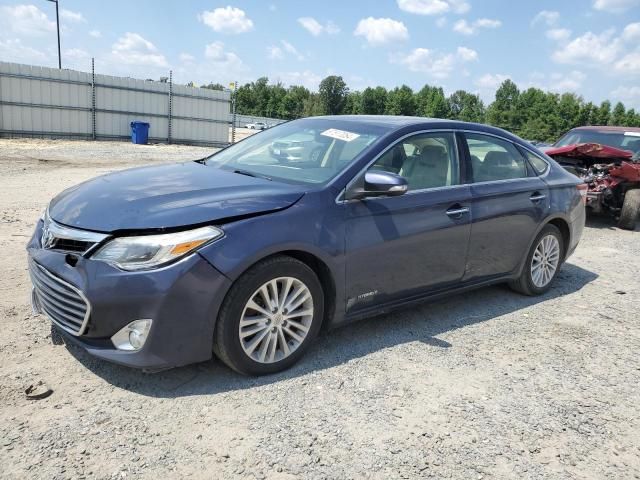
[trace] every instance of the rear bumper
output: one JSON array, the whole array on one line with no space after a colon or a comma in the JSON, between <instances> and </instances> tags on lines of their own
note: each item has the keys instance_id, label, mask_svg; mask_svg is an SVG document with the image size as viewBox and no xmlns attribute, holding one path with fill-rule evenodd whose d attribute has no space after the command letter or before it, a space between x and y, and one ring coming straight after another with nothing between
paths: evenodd
<instances>
[{"instance_id":1,"label":"rear bumper","mask_svg":"<svg viewBox=\"0 0 640 480\"><path fill-rule=\"evenodd\" d=\"M218 310L231 282L199 254L193 254L172 265L155 270L140 272L125 272L104 263L80 257L74 267L67 263L64 252L42 249L39 243L41 224L37 228L27 247L29 257L52 274L80 290L90 303L91 311L85 332L77 337L58 328L64 336L85 349L89 354L115 363L138 368L156 369L174 367L211 359L213 332ZM117 350L111 341L113 335L131 322L140 319L153 319L149 335L143 347L137 351Z\"/></svg>"}]
</instances>

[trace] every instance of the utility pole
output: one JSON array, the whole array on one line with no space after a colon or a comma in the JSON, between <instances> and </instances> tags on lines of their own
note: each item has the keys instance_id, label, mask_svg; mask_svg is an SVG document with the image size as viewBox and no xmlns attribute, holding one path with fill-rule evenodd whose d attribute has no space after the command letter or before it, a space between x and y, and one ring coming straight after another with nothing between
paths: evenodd
<instances>
[{"instance_id":1,"label":"utility pole","mask_svg":"<svg viewBox=\"0 0 640 480\"><path fill-rule=\"evenodd\" d=\"M59 69L61 69L61 49L60 32L59 13L59 9L58 0L47 0L56 4L56 15L57 35L58 57L58 61Z\"/></svg>"},{"instance_id":2,"label":"utility pole","mask_svg":"<svg viewBox=\"0 0 640 480\"><path fill-rule=\"evenodd\" d=\"M236 105L237 85L237 81L230 83L231 94L232 110L232 122L231 143L235 143L236 119Z\"/></svg>"}]
</instances>

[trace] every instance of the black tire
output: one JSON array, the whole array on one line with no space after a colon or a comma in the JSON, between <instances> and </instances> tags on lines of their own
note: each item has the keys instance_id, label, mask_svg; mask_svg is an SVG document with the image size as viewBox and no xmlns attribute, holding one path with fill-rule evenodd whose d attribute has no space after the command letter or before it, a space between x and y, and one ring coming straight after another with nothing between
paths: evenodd
<instances>
[{"instance_id":1,"label":"black tire","mask_svg":"<svg viewBox=\"0 0 640 480\"><path fill-rule=\"evenodd\" d=\"M324 314L324 295L321 283L312 269L303 262L288 256L275 256L262 261L253 266L242 275L232 286L225 299L220 310L214 334L213 350L217 357L232 369L242 374L249 375L261 375L275 373L289 368L302 357L319 332ZM256 290L270 280L284 276L293 277L303 282L311 292L314 312L309 331L299 347L287 357L274 363L260 363L249 357L242 348L239 335L239 327L242 314L245 306Z\"/></svg>"},{"instance_id":2,"label":"black tire","mask_svg":"<svg viewBox=\"0 0 640 480\"><path fill-rule=\"evenodd\" d=\"M554 280L558 273L564 260L563 255L565 250L563 237L559 229L553 225L547 224L539 233L533 243L527 256L524 268L519 278L509 283L509 286L514 290L525 295L532 296L542 295L550 289ZM539 287L534 284L531 271L532 259L535 251L542 238L546 237L547 235L551 235L555 236L559 243L560 249L560 256L557 267L550 281L543 287Z\"/></svg>"},{"instance_id":3,"label":"black tire","mask_svg":"<svg viewBox=\"0 0 640 480\"><path fill-rule=\"evenodd\" d=\"M628 230L634 230L636 226L637 220L640 213L640 189L635 189L631 190L628 190L625 195L623 205L617 227Z\"/></svg>"}]
</instances>

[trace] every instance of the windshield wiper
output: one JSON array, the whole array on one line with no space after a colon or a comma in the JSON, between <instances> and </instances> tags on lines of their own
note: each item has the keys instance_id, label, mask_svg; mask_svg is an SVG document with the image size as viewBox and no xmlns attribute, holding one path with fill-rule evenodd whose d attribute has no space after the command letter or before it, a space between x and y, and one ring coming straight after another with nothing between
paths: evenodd
<instances>
[{"instance_id":1,"label":"windshield wiper","mask_svg":"<svg viewBox=\"0 0 640 480\"><path fill-rule=\"evenodd\" d=\"M256 178L260 178L272 181L272 178L268 176L252 172L246 170L238 169L234 169L233 171L234 173L248 176Z\"/></svg>"}]
</instances>

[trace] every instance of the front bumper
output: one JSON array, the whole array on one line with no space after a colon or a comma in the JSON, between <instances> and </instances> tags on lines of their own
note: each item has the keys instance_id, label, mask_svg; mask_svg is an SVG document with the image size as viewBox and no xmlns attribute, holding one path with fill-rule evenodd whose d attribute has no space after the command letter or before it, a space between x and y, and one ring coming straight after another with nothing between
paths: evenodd
<instances>
[{"instance_id":1,"label":"front bumper","mask_svg":"<svg viewBox=\"0 0 640 480\"><path fill-rule=\"evenodd\" d=\"M67 260L67 252L42 249L40 243L42 223L40 221L27 247L29 258L54 275L81 291L91 305L91 311L85 331L78 337L62 331L64 335L92 355L112 362L137 368L158 369L179 366L211 359L213 332L219 307L232 282L197 253L190 255L175 263L159 269L137 272L125 272L102 262L76 255L77 261L73 267ZM147 318L153 319L152 328L144 345L139 351L125 351L116 349L110 339L117 332L132 321Z\"/></svg>"}]
</instances>

